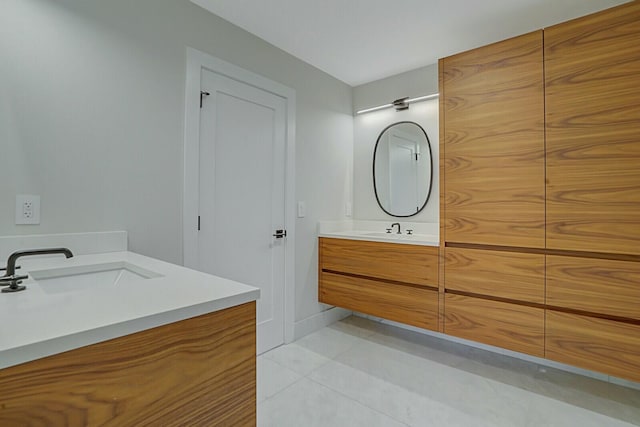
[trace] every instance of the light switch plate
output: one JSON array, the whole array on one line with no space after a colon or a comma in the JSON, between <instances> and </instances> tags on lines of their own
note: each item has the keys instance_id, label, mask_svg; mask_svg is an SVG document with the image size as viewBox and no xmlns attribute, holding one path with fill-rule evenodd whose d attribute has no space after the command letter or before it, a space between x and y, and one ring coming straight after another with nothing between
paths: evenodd
<instances>
[{"instance_id":1,"label":"light switch plate","mask_svg":"<svg viewBox=\"0 0 640 427\"><path fill-rule=\"evenodd\" d=\"M300 218L304 218L306 215L306 206L305 202L301 201L300 201L298 202L297 203L297 217Z\"/></svg>"},{"instance_id":2,"label":"light switch plate","mask_svg":"<svg viewBox=\"0 0 640 427\"><path fill-rule=\"evenodd\" d=\"M347 217L351 217L353 213L352 210L352 203L348 202L345 205L345 216Z\"/></svg>"},{"instance_id":3,"label":"light switch plate","mask_svg":"<svg viewBox=\"0 0 640 427\"><path fill-rule=\"evenodd\" d=\"M16 225L35 225L40 224L40 195L16 195L15 222Z\"/></svg>"}]
</instances>

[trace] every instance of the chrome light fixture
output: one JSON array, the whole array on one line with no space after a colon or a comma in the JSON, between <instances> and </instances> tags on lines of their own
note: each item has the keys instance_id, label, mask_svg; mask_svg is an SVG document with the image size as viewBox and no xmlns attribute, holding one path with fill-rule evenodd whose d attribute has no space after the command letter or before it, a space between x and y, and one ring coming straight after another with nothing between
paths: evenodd
<instances>
[{"instance_id":1,"label":"chrome light fixture","mask_svg":"<svg viewBox=\"0 0 640 427\"><path fill-rule=\"evenodd\" d=\"M406 97L405 97L393 101L393 105L396 111L400 111L407 110L409 107L409 103L406 101L410 98Z\"/></svg>"},{"instance_id":2,"label":"chrome light fixture","mask_svg":"<svg viewBox=\"0 0 640 427\"><path fill-rule=\"evenodd\" d=\"M395 100L390 103L378 106L357 111L356 113L357 115L380 110L389 108L394 107L396 111L400 111L407 110L412 102L413 103L427 100L437 98L440 94L436 93L429 95L421 96L412 98L406 97Z\"/></svg>"}]
</instances>

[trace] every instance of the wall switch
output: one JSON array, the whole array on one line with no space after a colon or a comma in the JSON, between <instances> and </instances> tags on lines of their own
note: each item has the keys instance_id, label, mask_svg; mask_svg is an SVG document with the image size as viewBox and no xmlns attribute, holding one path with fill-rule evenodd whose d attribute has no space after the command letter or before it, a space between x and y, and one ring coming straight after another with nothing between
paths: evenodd
<instances>
[{"instance_id":1,"label":"wall switch","mask_svg":"<svg viewBox=\"0 0 640 427\"><path fill-rule=\"evenodd\" d=\"M347 217L351 217L352 215L352 203L348 202L345 205L345 216Z\"/></svg>"},{"instance_id":2,"label":"wall switch","mask_svg":"<svg viewBox=\"0 0 640 427\"><path fill-rule=\"evenodd\" d=\"M306 206L305 202L301 201L300 200L297 204L297 217L300 218L304 218L306 214Z\"/></svg>"},{"instance_id":3,"label":"wall switch","mask_svg":"<svg viewBox=\"0 0 640 427\"><path fill-rule=\"evenodd\" d=\"M15 223L17 225L35 225L40 224L40 196L36 195L16 195Z\"/></svg>"}]
</instances>

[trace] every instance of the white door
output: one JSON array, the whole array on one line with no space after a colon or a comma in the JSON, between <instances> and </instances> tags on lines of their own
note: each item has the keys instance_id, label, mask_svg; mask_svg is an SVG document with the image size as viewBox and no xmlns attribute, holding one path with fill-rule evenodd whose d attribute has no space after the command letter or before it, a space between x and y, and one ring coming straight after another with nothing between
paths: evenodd
<instances>
[{"instance_id":1,"label":"white door","mask_svg":"<svg viewBox=\"0 0 640 427\"><path fill-rule=\"evenodd\" d=\"M389 177L390 197L391 205L396 212L400 212L409 215L418 211L420 207L418 205L418 194L417 167L418 155L417 157L419 143L415 140L415 136L405 134L404 132L394 131L389 138L389 168L390 172Z\"/></svg>"},{"instance_id":2,"label":"white door","mask_svg":"<svg viewBox=\"0 0 640 427\"><path fill-rule=\"evenodd\" d=\"M285 166L286 102L283 98L263 90L202 68L201 89L209 94L203 97L200 122L199 185L199 207L198 260L199 270L260 288L261 294L257 304L257 349L260 354L284 343L285 238L274 238L275 231L285 229Z\"/></svg>"}]
</instances>

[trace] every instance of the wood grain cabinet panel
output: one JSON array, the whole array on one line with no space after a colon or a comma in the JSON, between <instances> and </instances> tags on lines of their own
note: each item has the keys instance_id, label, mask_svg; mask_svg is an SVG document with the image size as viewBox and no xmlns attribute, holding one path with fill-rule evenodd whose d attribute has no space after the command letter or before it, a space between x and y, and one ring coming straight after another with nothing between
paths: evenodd
<instances>
[{"instance_id":1,"label":"wood grain cabinet panel","mask_svg":"<svg viewBox=\"0 0 640 427\"><path fill-rule=\"evenodd\" d=\"M323 272L321 276L320 293L319 297L321 302L392 320L419 327L434 330L438 329L438 290L430 290L418 287L400 285L362 278Z\"/></svg>"},{"instance_id":2,"label":"wood grain cabinet panel","mask_svg":"<svg viewBox=\"0 0 640 427\"><path fill-rule=\"evenodd\" d=\"M445 241L452 242L544 248L545 244L544 131L543 40L542 31L531 33L443 59L443 94L444 138L441 149L444 154L444 203Z\"/></svg>"},{"instance_id":3,"label":"wood grain cabinet panel","mask_svg":"<svg viewBox=\"0 0 640 427\"><path fill-rule=\"evenodd\" d=\"M441 139L441 239L443 243L440 291L444 291L444 333L640 381L640 244L640 23L640 1L632 1L617 7L542 30L439 60Z\"/></svg>"},{"instance_id":4,"label":"wood grain cabinet panel","mask_svg":"<svg viewBox=\"0 0 640 427\"><path fill-rule=\"evenodd\" d=\"M581 258L557 256L547 256L547 286L546 301L548 305L619 317L623 317L640 320L640 263L614 260Z\"/></svg>"},{"instance_id":5,"label":"wood grain cabinet panel","mask_svg":"<svg viewBox=\"0 0 640 427\"><path fill-rule=\"evenodd\" d=\"M90 426L211 426L215 425L256 426L256 320L255 301L246 304L137 333L0 370L0 425L4 427L15 426L79 427Z\"/></svg>"},{"instance_id":6,"label":"wood grain cabinet panel","mask_svg":"<svg viewBox=\"0 0 640 427\"><path fill-rule=\"evenodd\" d=\"M635 381L640 381L640 325L627 324L614 321L546 310L546 357L559 362L565 363Z\"/></svg>"},{"instance_id":7,"label":"wood grain cabinet panel","mask_svg":"<svg viewBox=\"0 0 640 427\"><path fill-rule=\"evenodd\" d=\"M454 336L540 357L544 357L544 309L458 295L447 293L445 300L445 333Z\"/></svg>"},{"instance_id":8,"label":"wood grain cabinet panel","mask_svg":"<svg viewBox=\"0 0 640 427\"><path fill-rule=\"evenodd\" d=\"M320 238L321 264L321 269L370 277L438 288L438 247L415 245L328 238Z\"/></svg>"},{"instance_id":9,"label":"wood grain cabinet panel","mask_svg":"<svg viewBox=\"0 0 640 427\"><path fill-rule=\"evenodd\" d=\"M448 247L445 250L445 289L454 290L470 293L543 304L545 297L545 260L542 254L519 253Z\"/></svg>"},{"instance_id":10,"label":"wood grain cabinet panel","mask_svg":"<svg viewBox=\"0 0 640 427\"><path fill-rule=\"evenodd\" d=\"M545 29L545 40L547 169L547 248L640 255L640 23L640 2L635 1L609 10Z\"/></svg>"}]
</instances>

